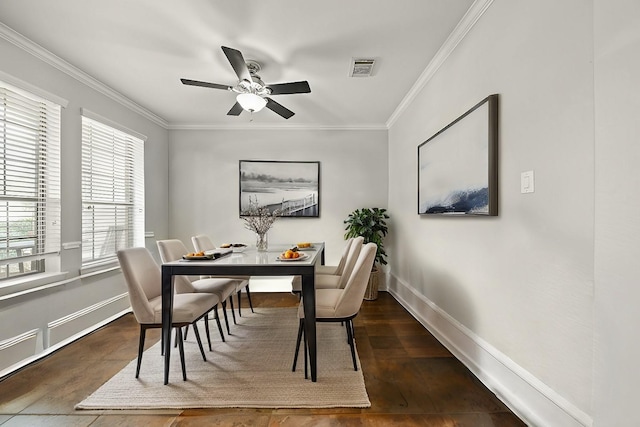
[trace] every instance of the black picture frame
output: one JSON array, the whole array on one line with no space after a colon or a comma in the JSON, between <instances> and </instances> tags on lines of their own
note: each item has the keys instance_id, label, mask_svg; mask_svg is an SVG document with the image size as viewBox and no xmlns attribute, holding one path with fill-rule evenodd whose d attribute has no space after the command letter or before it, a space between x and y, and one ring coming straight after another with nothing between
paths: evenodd
<instances>
[{"instance_id":1,"label":"black picture frame","mask_svg":"<svg viewBox=\"0 0 640 427\"><path fill-rule=\"evenodd\" d=\"M277 210L281 216L297 218L304 217L319 217L320 211L320 161L284 161L262 160L239 160L239 208L240 216L246 216L250 200L260 207L266 207L272 212Z\"/></svg>"},{"instance_id":2,"label":"black picture frame","mask_svg":"<svg viewBox=\"0 0 640 427\"><path fill-rule=\"evenodd\" d=\"M418 215L498 216L498 94L493 94L484 99L418 146Z\"/></svg>"}]
</instances>

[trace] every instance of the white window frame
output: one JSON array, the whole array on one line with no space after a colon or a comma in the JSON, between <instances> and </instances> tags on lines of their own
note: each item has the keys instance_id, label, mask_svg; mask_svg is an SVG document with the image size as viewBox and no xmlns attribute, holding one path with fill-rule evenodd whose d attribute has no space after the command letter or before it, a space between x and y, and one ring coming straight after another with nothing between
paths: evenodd
<instances>
[{"instance_id":1,"label":"white window frame","mask_svg":"<svg viewBox=\"0 0 640 427\"><path fill-rule=\"evenodd\" d=\"M0 264L0 287L10 286L17 281L21 282L39 273L59 272L61 210L60 197L60 137L61 111L67 102L54 96L55 102L39 96L43 91L35 94L14 85L24 83L2 72L0 86L0 227L4 227L0 240L0 251L4 252ZM21 215L26 222L28 232L11 231L11 216L15 222ZM28 227L29 217L33 220L32 227Z\"/></svg>"},{"instance_id":2,"label":"white window frame","mask_svg":"<svg viewBox=\"0 0 640 427\"><path fill-rule=\"evenodd\" d=\"M144 143L146 137L123 127L83 108L82 113L82 265L83 271L99 268L106 268L117 263L117 251L124 248L144 246L145 211L144 206Z\"/></svg>"}]
</instances>

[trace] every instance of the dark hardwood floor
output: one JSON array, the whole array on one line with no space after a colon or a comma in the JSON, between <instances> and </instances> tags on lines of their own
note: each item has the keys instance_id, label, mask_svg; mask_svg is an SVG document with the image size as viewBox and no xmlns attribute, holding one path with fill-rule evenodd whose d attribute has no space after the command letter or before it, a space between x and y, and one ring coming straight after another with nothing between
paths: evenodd
<instances>
[{"instance_id":1,"label":"dark hardwood floor","mask_svg":"<svg viewBox=\"0 0 640 427\"><path fill-rule=\"evenodd\" d=\"M129 314L43 359L0 381L0 425L7 426L166 426L422 426L508 427L525 425L455 358L387 292L380 292L377 301L365 301L355 321L357 346L372 407L365 409L346 408L334 409L232 409L128 411L76 411L73 407L136 357L139 329L134 317ZM252 293L254 306L278 307L297 305L297 298L289 293ZM147 347L159 340L159 330L150 330L147 337Z\"/></svg>"}]
</instances>

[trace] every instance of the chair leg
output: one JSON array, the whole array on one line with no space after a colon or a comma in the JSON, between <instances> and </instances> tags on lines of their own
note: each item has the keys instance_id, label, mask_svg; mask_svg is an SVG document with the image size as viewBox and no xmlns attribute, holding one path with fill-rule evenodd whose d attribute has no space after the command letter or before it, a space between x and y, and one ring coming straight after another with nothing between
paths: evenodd
<instances>
[{"instance_id":1,"label":"chair leg","mask_svg":"<svg viewBox=\"0 0 640 427\"><path fill-rule=\"evenodd\" d=\"M296 368L299 351L301 341L303 332L303 325L304 319L300 319L299 321L299 325L297 337L296 346L292 368L292 372L295 372Z\"/></svg>"},{"instance_id":2,"label":"chair leg","mask_svg":"<svg viewBox=\"0 0 640 427\"><path fill-rule=\"evenodd\" d=\"M304 355L305 379L308 379L308 354L307 339L306 334L303 334L303 346ZM304 324L303 327L304 329Z\"/></svg>"},{"instance_id":3,"label":"chair leg","mask_svg":"<svg viewBox=\"0 0 640 427\"><path fill-rule=\"evenodd\" d=\"M175 349L178 345L178 338L177 329L179 328L176 328L175 339L174 343L174 347ZM183 341L187 340L188 326L187 327L186 325L184 334L182 336Z\"/></svg>"},{"instance_id":4,"label":"chair leg","mask_svg":"<svg viewBox=\"0 0 640 427\"><path fill-rule=\"evenodd\" d=\"M230 304L233 321L234 324L238 324L237 323L235 315L235 310L233 300L233 298L231 294L228 299Z\"/></svg>"},{"instance_id":5,"label":"chair leg","mask_svg":"<svg viewBox=\"0 0 640 427\"><path fill-rule=\"evenodd\" d=\"M164 334L161 334L161 356L164 356L164 348L165 350L164 341Z\"/></svg>"},{"instance_id":6,"label":"chair leg","mask_svg":"<svg viewBox=\"0 0 640 427\"><path fill-rule=\"evenodd\" d=\"M204 350L202 344L198 329L196 324L194 321L193 326L193 328L200 351L204 361L206 361L206 358Z\"/></svg>"},{"instance_id":7,"label":"chair leg","mask_svg":"<svg viewBox=\"0 0 640 427\"><path fill-rule=\"evenodd\" d=\"M354 370L357 371L357 363L355 354L354 339L352 331L352 320L349 320L345 323L347 323L347 330L348 338L350 346Z\"/></svg>"},{"instance_id":8,"label":"chair leg","mask_svg":"<svg viewBox=\"0 0 640 427\"><path fill-rule=\"evenodd\" d=\"M226 301L223 301L222 304L222 309L226 326L227 332L230 336L231 335L230 330L227 312L226 307L227 309L227 305Z\"/></svg>"},{"instance_id":9,"label":"chair leg","mask_svg":"<svg viewBox=\"0 0 640 427\"><path fill-rule=\"evenodd\" d=\"M238 313L240 318L242 316L241 311L241 304L242 306L241 299L241 295L242 291L241 289L237 291L238 309Z\"/></svg>"},{"instance_id":10,"label":"chair leg","mask_svg":"<svg viewBox=\"0 0 640 427\"><path fill-rule=\"evenodd\" d=\"M214 308L215 317L216 321L222 341L225 342L225 339L218 312L218 307L217 304Z\"/></svg>"},{"instance_id":11,"label":"chair leg","mask_svg":"<svg viewBox=\"0 0 640 427\"><path fill-rule=\"evenodd\" d=\"M135 378L138 378L140 370L142 357L143 353L144 344L146 335L146 328L142 325L140 325L139 345L137 365Z\"/></svg>"},{"instance_id":12,"label":"chair leg","mask_svg":"<svg viewBox=\"0 0 640 427\"><path fill-rule=\"evenodd\" d=\"M346 334L346 341L348 345L350 342L350 340L349 335L350 337L349 329L349 325L348 321L346 322L341 322L341 325L345 326Z\"/></svg>"},{"instance_id":13,"label":"chair leg","mask_svg":"<svg viewBox=\"0 0 640 427\"><path fill-rule=\"evenodd\" d=\"M248 282L245 288L250 308L252 313L254 313L254 311L252 303L250 290L249 285L249 283Z\"/></svg>"},{"instance_id":14,"label":"chair leg","mask_svg":"<svg viewBox=\"0 0 640 427\"><path fill-rule=\"evenodd\" d=\"M183 381L187 381L186 370L184 352L183 340L182 335L182 331L179 327L175 329L177 330L178 344L180 356L181 365L183 376Z\"/></svg>"},{"instance_id":15,"label":"chair leg","mask_svg":"<svg viewBox=\"0 0 640 427\"><path fill-rule=\"evenodd\" d=\"M209 323L208 313L204 315L205 330L208 343L209 351L212 351L210 334Z\"/></svg>"}]
</instances>

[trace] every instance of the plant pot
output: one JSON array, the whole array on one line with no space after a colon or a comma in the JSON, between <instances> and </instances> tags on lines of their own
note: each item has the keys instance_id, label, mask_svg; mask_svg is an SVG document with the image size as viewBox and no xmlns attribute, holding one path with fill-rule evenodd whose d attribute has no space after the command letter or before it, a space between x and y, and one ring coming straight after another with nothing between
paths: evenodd
<instances>
[{"instance_id":1,"label":"plant pot","mask_svg":"<svg viewBox=\"0 0 640 427\"><path fill-rule=\"evenodd\" d=\"M376 300L378 295L379 281L379 274L378 267L374 266L370 274L370 275L366 291L365 290L364 300Z\"/></svg>"}]
</instances>

